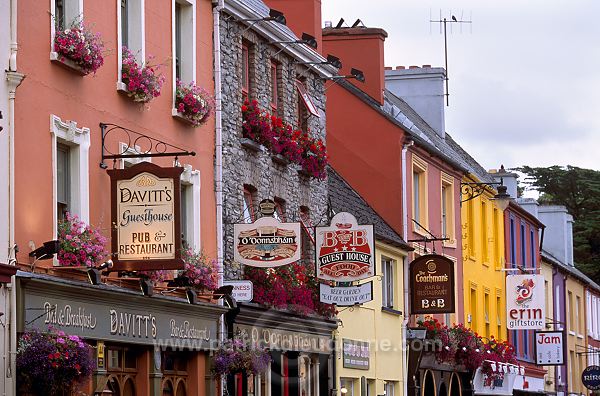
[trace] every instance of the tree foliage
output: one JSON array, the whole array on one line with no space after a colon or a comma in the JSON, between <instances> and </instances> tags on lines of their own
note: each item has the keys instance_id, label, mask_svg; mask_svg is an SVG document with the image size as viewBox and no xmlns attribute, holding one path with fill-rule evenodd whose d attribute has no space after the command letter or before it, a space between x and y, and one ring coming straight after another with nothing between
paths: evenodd
<instances>
[{"instance_id":1,"label":"tree foliage","mask_svg":"<svg viewBox=\"0 0 600 396\"><path fill-rule=\"evenodd\" d=\"M547 168L523 166L517 170L527 175L525 182L529 187L540 192L539 204L560 205L565 206L574 219L573 230L574 260L578 268L584 272L598 283L600 283L600 171L569 166L564 167L552 166Z\"/></svg>"}]
</instances>

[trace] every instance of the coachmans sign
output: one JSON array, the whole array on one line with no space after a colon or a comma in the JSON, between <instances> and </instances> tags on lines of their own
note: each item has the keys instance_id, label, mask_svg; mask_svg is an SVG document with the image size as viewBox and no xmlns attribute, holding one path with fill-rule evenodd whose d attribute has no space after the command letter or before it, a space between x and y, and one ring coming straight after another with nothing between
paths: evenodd
<instances>
[{"instance_id":1,"label":"coachmans sign","mask_svg":"<svg viewBox=\"0 0 600 396\"><path fill-rule=\"evenodd\" d=\"M180 220L180 177L183 167L163 168L147 162L143 162L126 169L116 169L107 171L111 179L112 199L112 246L114 271L134 270L183 269L183 262L180 257L181 245Z\"/></svg>"},{"instance_id":2,"label":"coachmans sign","mask_svg":"<svg viewBox=\"0 0 600 396\"><path fill-rule=\"evenodd\" d=\"M411 304L411 314L426 314L451 313L455 312L455 296L454 265L453 261L446 257L434 254L419 257L410 263L410 282Z\"/></svg>"}]
</instances>

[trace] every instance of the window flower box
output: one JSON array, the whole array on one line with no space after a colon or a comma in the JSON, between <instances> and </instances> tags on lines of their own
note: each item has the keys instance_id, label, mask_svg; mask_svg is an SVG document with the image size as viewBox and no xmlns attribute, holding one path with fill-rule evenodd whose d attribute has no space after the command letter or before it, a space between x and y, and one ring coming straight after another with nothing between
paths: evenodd
<instances>
[{"instance_id":1,"label":"window flower box","mask_svg":"<svg viewBox=\"0 0 600 396\"><path fill-rule=\"evenodd\" d=\"M99 34L93 32L81 23L78 23L65 30L57 29L54 39L53 50L50 55L50 60L82 75L86 75L90 73L95 73L104 63L103 53L104 49L104 44Z\"/></svg>"},{"instance_id":2,"label":"window flower box","mask_svg":"<svg viewBox=\"0 0 600 396\"><path fill-rule=\"evenodd\" d=\"M262 151L262 145L259 143L249 138L240 138L240 142L242 146L243 147L249 150L257 153Z\"/></svg>"},{"instance_id":3,"label":"window flower box","mask_svg":"<svg viewBox=\"0 0 600 396\"><path fill-rule=\"evenodd\" d=\"M78 64L71 60L62 56L56 52L50 52L50 60L54 63L66 69L74 72L82 76L89 74L89 72L84 71L84 69L78 65Z\"/></svg>"},{"instance_id":4,"label":"window flower box","mask_svg":"<svg viewBox=\"0 0 600 396\"><path fill-rule=\"evenodd\" d=\"M283 166L287 166L290 162L288 159L281 154L272 154L271 157L273 162L279 165Z\"/></svg>"},{"instance_id":5,"label":"window flower box","mask_svg":"<svg viewBox=\"0 0 600 396\"><path fill-rule=\"evenodd\" d=\"M77 216L67 213L65 220L60 222L58 226L58 230L59 250L57 256L59 266L80 267L92 267L106 258L107 254L105 247L107 240L98 229L92 227L79 220Z\"/></svg>"},{"instance_id":6,"label":"window flower box","mask_svg":"<svg viewBox=\"0 0 600 396\"><path fill-rule=\"evenodd\" d=\"M214 105L214 100L210 94L205 90L197 85L193 82L187 85L178 80L176 84L174 117L182 119L190 123L195 127L200 126L205 123L213 111Z\"/></svg>"},{"instance_id":7,"label":"window flower box","mask_svg":"<svg viewBox=\"0 0 600 396\"><path fill-rule=\"evenodd\" d=\"M138 64L134 54L127 47L123 47L122 60L121 80L117 85L117 90L126 93L134 102L143 103L147 103L160 95L162 86L165 80L164 76L160 71L161 65L150 65L151 57L147 60L145 64Z\"/></svg>"}]
</instances>

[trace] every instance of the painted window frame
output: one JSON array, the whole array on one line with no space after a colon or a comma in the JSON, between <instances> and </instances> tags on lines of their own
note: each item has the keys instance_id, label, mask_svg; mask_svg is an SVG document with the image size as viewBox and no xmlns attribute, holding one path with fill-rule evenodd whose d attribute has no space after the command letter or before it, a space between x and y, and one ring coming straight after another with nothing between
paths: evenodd
<instances>
[{"instance_id":1,"label":"painted window frame","mask_svg":"<svg viewBox=\"0 0 600 396\"><path fill-rule=\"evenodd\" d=\"M271 100L270 104L273 115L278 114L280 105L281 97L281 89L280 85L281 73L281 66L275 59L271 59L270 64L270 86Z\"/></svg>"},{"instance_id":2,"label":"painted window frame","mask_svg":"<svg viewBox=\"0 0 600 396\"><path fill-rule=\"evenodd\" d=\"M415 154L412 154L412 159L411 163L412 171L412 178L411 185L412 193L411 197L412 205L412 217L428 230L429 226L428 199L428 163ZM416 223L412 222L413 230L414 232L422 235L426 234L425 230L418 226ZM418 183L417 198L415 203L415 174L417 177ZM418 218L415 218L415 213L418 211ZM418 210L416 205L418 205Z\"/></svg>"},{"instance_id":3,"label":"painted window frame","mask_svg":"<svg viewBox=\"0 0 600 396\"><path fill-rule=\"evenodd\" d=\"M59 142L58 141L56 149L56 167L57 205L55 209L57 213L57 221L63 220L66 214L69 210L71 206L71 147ZM64 191L60 192L62 183ZM65 207L63 208L59 208L59 204ZM61 161L61 156L65 158ZM63 199L60 198L64 195Z\"/></svg>"},{"instance_id":4,"label":"painted window frame","mask_svg":"<svg viewBox=\"0 0 600 396\"><path fill-rule=\"evenodd\" d=\"M469 311L471 316L470 319L470 326L474 331L479 332L477 318L478 314L477 310L478 306L478 285L473 282L470 282L470 286L469 291L470 291L469 298Z\"/></svg>"},{"instance_id":5,"label":"painted window frame","mask_svg":"<svg viewBox=\"0 0 600 396\"><path fill-rule=\"evenodd\" d=\"M504 311L503 308L502 300L502 296L503 294L501 289L496 289L496 327L497 333L496 338L499 339L504 339L501 335L503 331L503 326L502 315Z\"/></svg>"},{"instance_id":6,"label":"painted window frame","mask_svg":"<svg viewBox=\"0 0 600 396\"><path fill-rule=\"evenodd\" d=\"M489 266L490 261L489 248L488 221L488 207L490 206L485 199L481 198L480 203L481 203L480 210L481 239L481 253L482 263Z\"/></svg>"},{"instance_id":7,"label":"painted window frame","mask_svg":"<svg viewBox=\"0 0 600 396\"><path fill-rule=\"evenodd\" d=\"M494 204L492 212L492 223L493 231L492 229L493 245L493 255L495 262L495 266L498 270L503 264L501 258L502 258L500 246L502 242L500 236L500 230L499 228L501 223L499 220L499 210Z\"/></svg>"},{"instance_id":8,"label":"painted window frame","mask_svg":"<svg viewBox=\"0 0 600 396\"><path fill-rule=\"evenodd\" d=\"M244 217L242 221L245 223L253 223L256 219L255 201L256 195L256 188L250 185L243 185L242 208L242 214ZM249 217L246 214L248 211Z\"/></svg>"},{"instance_id":9,"label":"painted window frame","mask_svg":"<svg viewBox=\"0 0 600 396\"><path fill-rule=\"evenodd\" d=\"M241 88L242 96L243 100L248 99L250 96L251 85L250 76L250 48L251 44L243 39L241 46L241 60L240 64L241 70Z\"/></svg>"},{"instance_id":10,"label":"painted window frame","mask_svg":"<svg viewBox=\"0 0 600 396\"><path fill-rule=\"evenodd\" d=\"M455 203L454 198L455 194L454 183L454 178L442 171L440 180L441 208L441 221L442 237L448 237L449 241L443 241L443 245L449 247L456 247L457 242L455 228Z\"/></svg>"},{"instance_id":11,"label":"painted window frame","mask_svg":"<svg viewBox=\"0 0 600 396\"><path fill-rule=\"evenodd\" d=\"M396 301L395 295L396 291L396 284L395 279L396 275L396 260L383 255L380 256L381 261L382 287L382 307L394 309Z\"/></svg>"},{"instance_id":12,"label":"painted window frame","mask_svg":"<svg viewBox=\"0 0 600 396\"><path fill-rule=\"evenodd\" d=\"M573 335L577 334L575 332L575 325L574 320L575 322L574 313L574 304L573 295L572 291L568 290L567 293L567 304L569 316L568 319L568 324L569 334Z\"/></svg>"},{"instance_id":13,"label":"painted window frame","mask_svg":"<svg viewBox=\"0 0 600 396\"><path fill-rule=\"evenodd\" d=\"M126 0L127 8L127 26L128 30L127 34L128 40L127 46L135 56L137 62L141 65L145 64L145 0ZM117 14L117 53L118 67L117 90L128 90L122 80L122 68L123 58L122 54L123 48L123 30L122 32L124 17L122 14L122 0L116 0Z\"/></svg>"},{"instance_id":14,"label":"painted window frame","mask_svg":"<svg viewBox=\"0 0 600 396\"><path fill-rule=\"evenodd\" d=\"M90 137L90 129L86 127L78 128L76 121L64 121L58 116L50 114L50 129L52 144L52 154L53 190L52 194L53 200L53 235L56 240L58 233L57 192L57 147L59 143L69 147L70 173L70 194L71 208L70 213L77 215L81 220L89 225L89 159Z\"/></svg>"},{"instance_id":15,"label":"painted window frame","mask_svg":"<svg viewBox=\"0 0 600 396\"><path fill-rule=\"evenodd\" d=\"M530 226L530 262L531 268L536 268L537 265L536 248L535 232L532 226Z\"/></svg>"},{"instance_id":16,"label":"painted window frame","mask_svg":"<svg viewBox=\"0 0 600 396\"><path fill-rule=\"evenodd\" d=\"M395 390L397 381L384 381L384 396L395 396L396 391Z\"/></svg>"},{"instance_id":17,"label":"painted window frame","mask_svg":"<svg viewBox=\"0 0 600 396\"><path fill-rule=\"evenodd\" d=\"M176 115L175 104L176 83L178 79L185 84L196 82L196 59L197 55L196 51L197 31L196 0L172 0L171 14L172 36L172 81L173 93L172 91L173 111ZM179 59L179 79L178 77L176 61L177 57L178 37L180 38L179 43L181 50L181 59ZM181 13L179 21L180 32L176 25L177 11L178 7Z\"/></svg>"},{"instance_id":18,"label":"painted window frame","mask_svg":"<svg viewBox=\"0 0 600 396\"><path fill-rule=\"evenodd\" d=\"M483 301L484 315L484 320L485 336L489 338L491 334L491 316L490 295L490 291L488 288L484 288L484 297Z\"/></svg>"},{"instance_id":19,"label":"painted window frame","mask_svg":"<svg viewBox=\"0 0 600 396\"><path fill-rule=\"evenodd\" d=\"M308 120L311 114L307 108L307 105L301 95L299 86L304 87L304 90L307 91L306 78L302 76L297 76L295 82L296 87L295 91L296 95L296 115L297 129L298 129L308 134Z\"/></svg>"},{"instance_id":20,"label":"painted window frame","mask_svg":"<svg viewBox=\"0 0 600 396\"><path fill-rule=\"evenodd\" d=\"M517 264L516 262L517 258L517 252L516 229L516 221L512 214L509 218L509 240L510 256L511 262L510 264L512 268L516 268Z\"/></svg>"},{"instance_id":21,"label":"painted window frame","mask_svg":"<svg viewBox=\"0 0 600 396\"><path fill-rule=\"evenodd\" d=\"M184 215L189 219L193 219L193 221L187 221L186 235L190 235L186 241L188 247L195 251L199 251L202 249L201 228L201 174L199 170L195 169L190 165L187 164L183 166L184 170L181 175L182 193L186 194L185 200L187 204L186 208L182 208L182 216Z\"/></svg>"},{"instance_id":22,"label":"painted window frame","mask_svg":"<svg viewBox=\"0 0 600 396\"><path fill-rule=\"evenodd\" d=\"M525 222L521 221L520 223L519 232L519 239L521 247L520 251L521 253L520 257L521 261L520 265L524 268L528 267L527 266L527 238L526 236L527 226Z\"/></svg>"},{"instance_id":23,"label":"painted window frame","mask_svg":"<svg viewBox=\"0 0 600 396\"><path fill-rule=\"evenodd\" d=\"M77 21L83 21L84 13L84 0L62 0L64 4L65 21L61 28L66 29L68 28ZM56 34L56 28L57 28L55 12L56 8L56 0L50 0L50 59L52 60L61 58L54 50L54 42Z\"/></svg>"}]
</instances>

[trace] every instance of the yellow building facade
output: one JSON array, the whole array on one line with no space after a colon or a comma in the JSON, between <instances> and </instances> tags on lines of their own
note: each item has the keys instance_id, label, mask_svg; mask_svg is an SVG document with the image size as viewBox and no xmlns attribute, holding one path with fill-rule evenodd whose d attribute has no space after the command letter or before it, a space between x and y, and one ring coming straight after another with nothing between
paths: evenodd
<instances>
[{"instance_id":1,"label":"yellow building facade","mask_svg":"<svg viewBox=\"0 0 600 396\"><path fill-rule=\"evenodd\" d=\"M567 276L566 281L566 297L567 347L567 357L568 393L589 394L588 390L584 387L581 381L581 375L583 371L587 366L587 356L584 351L587 351L587 341L585 315L586 311L585 305L585 285L579 280L572 276Z\"/></svg>"},{"instance_id":2,"label":"yellow building facade","mask_svg":"<svg viewBox=\"0 0 600 396\"><path fill-rule=\"evenodd\" d=\"M472 329L482 336L489 338L493 336L497 339L506 340L505 275L503 269L505 264L504 241L504 222L503 211L498 206L493 199L495 192L488 188L484 193L465 202L471 195L463 191L461 209L463 256L464 324ZM463 183L477 183L481 181L471 175L463 178Z\"/></svg>"},{"instance_id":3,"label":"yellow building facade","mask_svg":"<svg viewBox=\"0 0 600 396\"><path fill-rule=\"evenodd\" d=\"M344 308L340 307L338 317L341 321L336 332L336 341L338 348L336 359L336 375L338 379L338 389L345 389L345 396L375 395L398 396L404 394L405 381L404 383L405 357L403 350L403 314L404 306L403 269L407 252L390 245L376 241L376 255L377 275L373 280L373 301L359 306Z\"/></svg>"}]
</instances>

